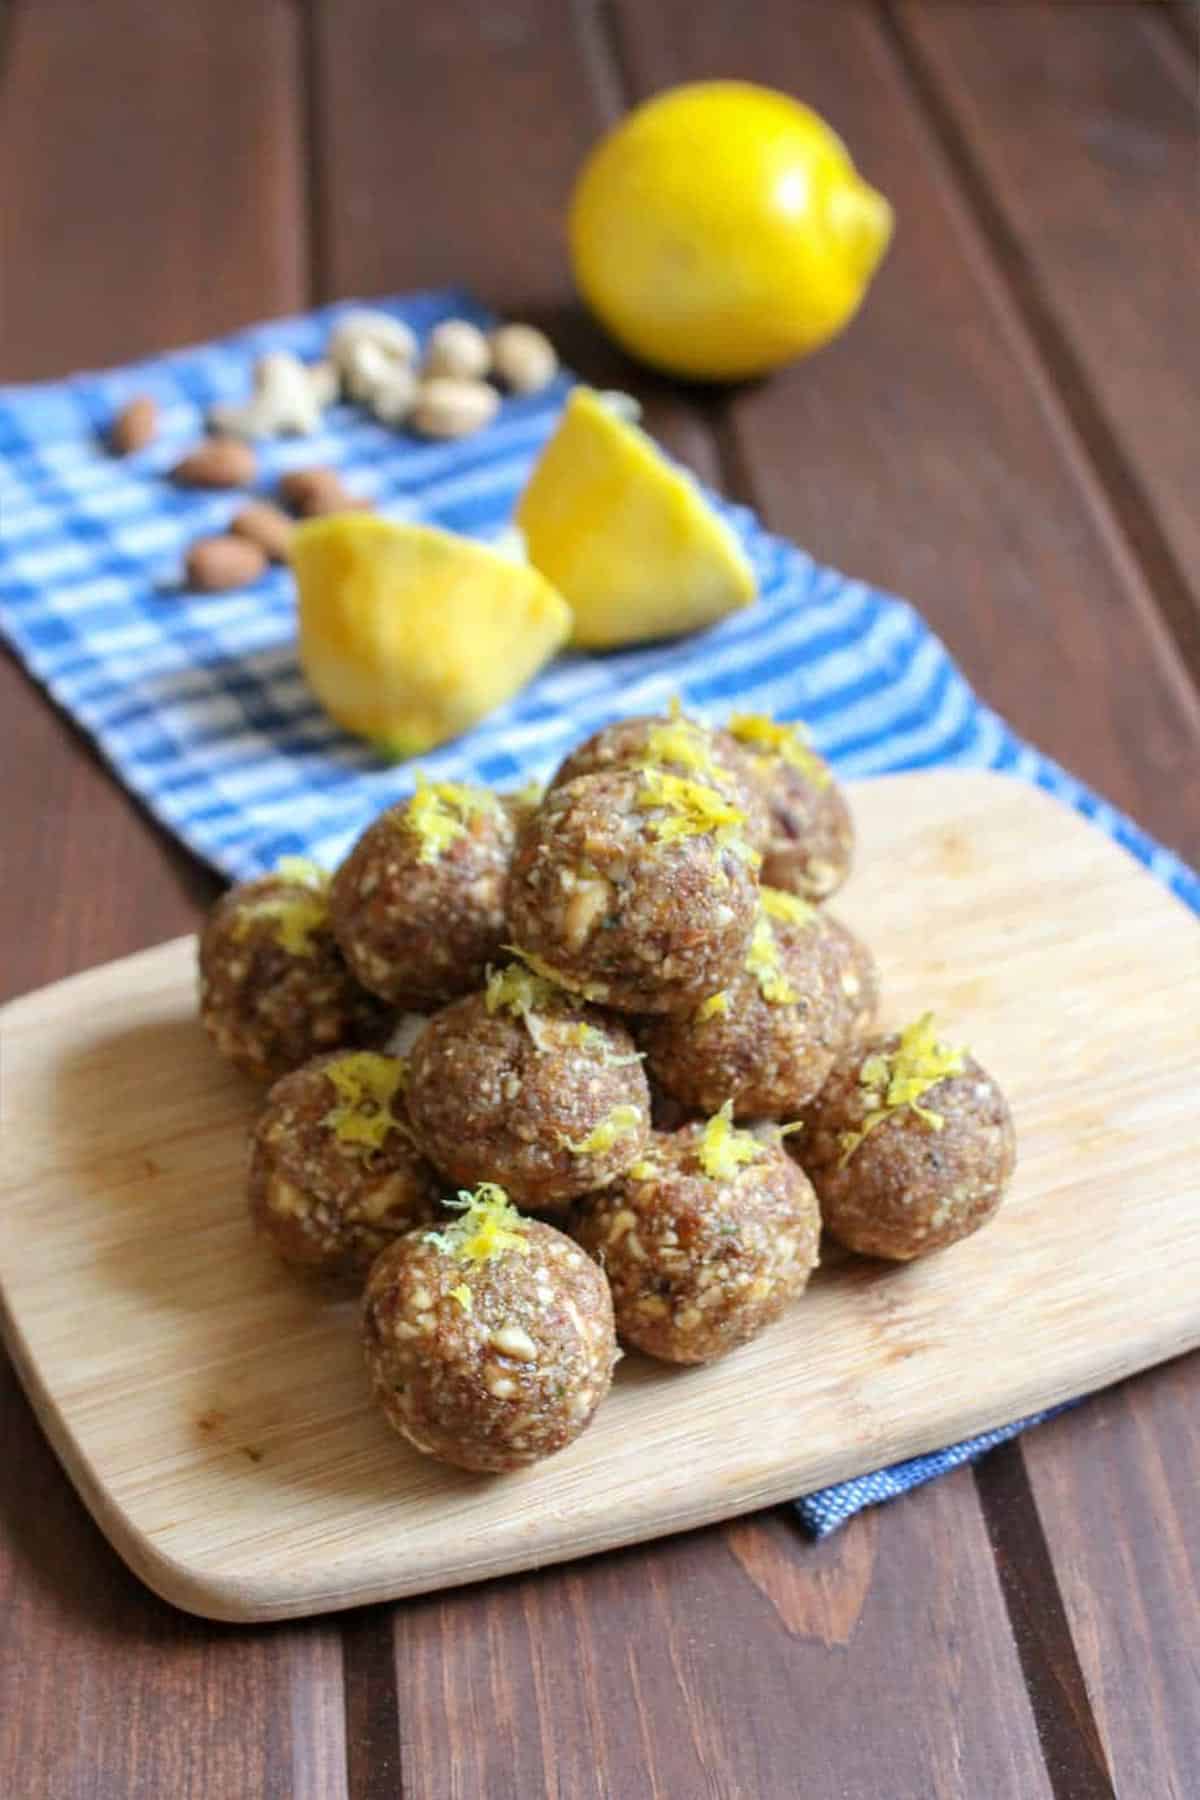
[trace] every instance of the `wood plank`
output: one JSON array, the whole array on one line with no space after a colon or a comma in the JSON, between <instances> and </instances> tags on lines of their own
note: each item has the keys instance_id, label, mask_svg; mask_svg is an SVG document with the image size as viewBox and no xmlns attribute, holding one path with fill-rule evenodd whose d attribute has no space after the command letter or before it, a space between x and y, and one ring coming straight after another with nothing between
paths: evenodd
<instances>
[{"instance_id":1,"label":"wood plank","mask_svg":"<svg viewBox=\"0 0 1200 1800\"><path fill-rule=\"evenodd\" d=\"M1066 8L1027 2L1004 11L959 5L905 4L897 15L969 182L983 192L987 226L1044 352L1059 372L1076 424L1099 469L1123 529L1137 549L1197 681L1200 677L1200 525L1195 506L1195 471L1200 442L1200 344L1194 319L1200 282L1200 233L1196 232L1197 83L1186 52L1155 9L1131 4Z\"/></svg>"},{"instance_id":2,"label":"wood plank","mask_svg":"<svg viewBox=\"0 0 1200 1800\"><path fill-rule=\"evenodd\" d=\"M191 0L165 7L152 0L113 0L99 8L84 0L40 0L13 8L3 76L6 103L0 118L0 261L6 274L0 298L0 380L52 377L201 338L295 305L303 293L306 245L300 183L297 36L289 0Z\"/></svg>"},{"instance_id":3,"label":"wood plank","mask_svg":"<svg viewBox=\"0 0 1200 1800\"><path fill-rule=\"evenodd\" d=\"M560 1800L667 1800L704 1793L734 1800L832 1800L881 1794L881 1765L888 1794L1028 1800L1051 1794L1002 1615L993 1566L966 1476L955 1476L930 1491L922 1507L899 1507L860 1518L819 1548L804 1544L784 1515L770 1515L538 1576L412 1604L395 1612L395 1654L403 1719L405 1800L439 1800L448 1794L517 1800L545 1791Z\"/></svg>"},{"instance_id":4,"label":"wood plank","mask_svg":"<svg viewBox=\"0 0 1200 1800\"><path fill-rule=\"evenodd\" d=\"M11 10L0 73L0 212L3 216L0 376L34 379L175 344L303 303L295 21L287 0L192 0L165 8L147 0L43 0ZM5 1364L0 1372L0 1601L10 1655L0 1660L0 1792L88 1800L118 1794L131 1800L240 1794L324 1800L347 1792L339 1635L330 1625L235 1633L184 1619L129 1577L75 1497ZM0 702L6 763L27 773L6 792L0 915L4 988L11 993L191 926L216 884L152 828L74 732L7 657L0 658Z\"/></svg>"},{"instance_id":5,"label":"wood plank","mask_svg":"<svg viewBox=\"0 0 1200 1800\"><path fill-rule=\"evenodd\" d=\"M1200 1431L1196 1402L1200 1360L1193 1355L1124 1384L1030 1436L1023 1450L1026 1467L1117 1791L1184 1800L1193 1792L1200 1758L1200 1534L1197 1530L1197 1495L1200 1490Z\"/></svg>"},{"instance_id":6,"label":"wood plank","mask_svg":"<svg viewBox=\"0 0 1200 1800\"><path fill-rule=\"evenodd\" d=\"M843 569L875 580L914 600L954 651L981 692L1019 728L1162 836L1194 854L1200 851L1200 710L1140 572L1124 550L1118 528L935 139L914 108L912 91L890 43L866 11L762 0L751 34L720 0L664 0L663 5L621 9L622 51L640 93L712 71L784 86L818 107L846 138L866 175L887 190L899 213L897 238L863 311L841 341L762 385L733 393L727 403L735 460L770 524Z\"/></svg>"},{"instance_id":7,"label":"wood plank","mask_svg":"<svg viewBox=\"0 0 1200 1800\"><path fill-rule=\"evenodd\" d=\"M65 1479L6 1362L0 1360L0 1513L4 1545L0 1561L0 1598L8 1654L0 1661L0 1791L13 1795L53 1794L55 1800L157 1800L166 1795L206 1800L218 1794L263 1796L263 1800L335 1800L346 1791L339 1640L331 1623L237 1632L185 1618L134 1581L93 1525Z\"/></svg>"},{"instance_id":8,"label":"wood plank","mask_svg":"<svg viewBox=\"0 0 1200 1800\"><path fill-rule=\"evenodd\" d=\"M175 1603L221 1619L285 1617L445 1587L703 1524L964 1437L1200 1343L1200 1242L1186 1228L1200 1197L1189 1062L1200 1008L1200 924L1094 827L1027 785L974 770L886 777L850 788L866 855L838 907L878 952L892 1024L935 1004L1009 1094L1022 1147L1019 1170L997 1219L951 1253L897 1271L849 1258L828 1262L784 1320L737 1355L684 1377L631 1357L588 1433L565 1454L498 1484L469 1480L399 1446L370 1402L354 1316L344 1305L322 1305L252 1238L243 1202L245 1133L259 1096L214 1056L194 1018L194 941L186 938L59 984L7 1007L0 1022L7 1116L22 1122L2 1181L4 1332L41 1419L100 1523L135 1570ZM912 943L911 892L925 892L923 945ZM1071 998L1031 1014L1027 996L1054 990Z\"/></svg>"}]
</instances>

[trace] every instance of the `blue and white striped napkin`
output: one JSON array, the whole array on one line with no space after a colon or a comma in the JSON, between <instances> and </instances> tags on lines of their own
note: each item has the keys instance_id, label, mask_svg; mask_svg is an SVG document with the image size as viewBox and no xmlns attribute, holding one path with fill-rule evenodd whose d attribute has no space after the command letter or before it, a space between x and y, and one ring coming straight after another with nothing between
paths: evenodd
<instances>
[{"instance_id":1,"label":"blue and white striped napkin","mask_svg":"<svg viewBox=\"0 0 1200 1800\"><path fill-rule=\"evenodd\" d=\"M182 559L195 538L221 530L245 497L180 489L161 478L199 435L208 406L246 393L254 360L269 348L319 357L342 305L121 369L50 384L0 388L0 630L36 678L92 737L124 783L192 850L232 878L252 877L292 852L335 862L371 816L412 788L412 768L391 765L335 728L311 699L295 658L291 577L276 568L249 590L203 597L180 588ZM759 575L761 603L696 638L603 656L563 656L517 699L466 737L422 760L430 776L509 784L546 772L579 737L618 715L659 708L678 692L697 713L720 715L730 704L804 720L842 777L949 764L1005 769L1048 789L1092 819L1199 912L1200 879L1118 813L1018 738L974 694L940 642L907 604L826 568L764 530L748 511L718 502L742 538ZM286 470L322 462L386 514L487 537L502 531L534 457L556 422L567 381L535 397L506 399L495 425L455 444L429 444L379 425L357 408L332 408L316 437L262 443L260 488L269 493ZM796 1503L806 1526L821 1535L862 1507L918 1484L997 1442L997 1434L843 1484ZM102 437L119 407L140 392L157 398L163 427L153 446L125 460L107 454ZM446 291L380 303L424 335L442 317L488 318L465 294Z\"/></svg>"}]
</instances>

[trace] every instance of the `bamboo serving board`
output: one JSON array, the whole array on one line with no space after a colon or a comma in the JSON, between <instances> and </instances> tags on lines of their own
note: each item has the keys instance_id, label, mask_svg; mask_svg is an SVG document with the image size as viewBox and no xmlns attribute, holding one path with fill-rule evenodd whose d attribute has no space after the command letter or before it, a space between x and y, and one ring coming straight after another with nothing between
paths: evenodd
<instances>
[{"instance_id":1,"label":"bamboo serving board","mask_svg":"<svg viewBox=\"0 0 1200 1800\"><path fill-rule=\"evenodd\" d=\"M1095 830L1040 792L992 775L946 772L876 780L854 790L862 866L837 907L878 951L890 1021L934 1005L947 1035L966 1041L1010 1094L1020 1139L1020 1171L999 1217L979 1235L922 1263L899 1268L832 1255L789 1315L754 1344L709 1369L673 1370L631 1354L620 1366L612 1394L580 1442L540 1467L503 1478L468 1476L427 1461L394 1437L368 1400L352 1305L316 1301L251 1235L242 1197L244 1142L257 1097L214 1056L194 1017L193 940L177 940L17 1000L0 1015L5 1149L0 1195L0 1273L5 1337L43 1426L96 1519L131 1567L162 1596L196 1613L232 1620L281 1618L431 1590L652 1537L748 1510L962 1437L1098 1386L1200 1342L1200 927L1181 904Z\"/></svg>"}]
</instances>

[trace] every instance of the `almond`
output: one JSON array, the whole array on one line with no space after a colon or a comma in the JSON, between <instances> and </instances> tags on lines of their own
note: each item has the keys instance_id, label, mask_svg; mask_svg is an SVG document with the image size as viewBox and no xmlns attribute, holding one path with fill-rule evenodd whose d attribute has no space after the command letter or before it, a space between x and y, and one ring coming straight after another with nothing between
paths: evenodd
<instances>
[{"instance_id":1,"label":"almond","mask_svg":"<svg viewBox=\"0 0 1200 1800\"><path fill-rule=\"evenodd\" d=\"M249 485L254 479L257 469L257 459L250 445L236 438L215 436L181 460L172 471L173 479L181 485L214 488L225 488Z\"/></svg>"},{"instance_id":2,"label":"almond","mask_svg":"<svg viewBox=\"0 0 1200 1800\"><path fill-rule=\"evenodd\" d=\"M227 535L199 540L192 545L186 559L187 586L197 590L207 592L223 591L248 585L258 579L267 569L267 556L261 546L242 536Z\"/></svg>"},{"instance_id":3,"label":"almond","mask_svg":"<svg viewBox=\"0 0 1200 1800\"><path fill-rule=\"evenodd\" d=\"M114 454L124 456L141 450L151 442L157 434L159 420L157 403L150 395L134 397L116 416L111 427L109 441Z\"/></svg>"},{"instance_id":4,"label":"almond","mask_svg":"<svg viewBox=\"0 0 1200 1800\"><path fill-rule=\"evenodd\" d=\"M371 503L351 494L345 487L337 471L324 467L295 470L280 479L278 493L285 503L307 518L350 510L369 509Z\"/></svg>"},{"instance_id":5,"label":"almond","mask_svg":"<svg viewBox=\"0 0 1200 1800\"><path fill-rule=\"evenodd\" d=\"M246 539L261 548L270 560L280 562L286 561L291 534L294 528L292 520L282 509L267 501L253 501L240 510L231 521L230 530L237 537Z\"/></svg>"}]
</instances>

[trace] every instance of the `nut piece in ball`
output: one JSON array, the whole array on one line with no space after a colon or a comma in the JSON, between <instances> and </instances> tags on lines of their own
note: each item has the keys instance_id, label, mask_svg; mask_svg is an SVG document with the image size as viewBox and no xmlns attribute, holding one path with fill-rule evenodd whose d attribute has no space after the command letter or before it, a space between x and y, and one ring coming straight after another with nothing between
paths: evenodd
<instances>
[{"instance_id":1,"label":"nut piece in ball","mask_svg":"<svg viewBox=\"0 0 1200 1800\"><path fill-rule=\"evenodd\" d=\"M755 1337L803 1290L818 1258L820 1216L815 1194L784 1150L777 1130L764 1125L751 1132L733 1127L728 1106L710 1120L652 1136L648 1152L616 1186L579 1204L574 1228L579 1241L601 1262L611 1286L618 1338L658 1358L677 1363L709 1363Z\"/></svg>"},{"instance_id":2,"label":"nut piece in ball","mask_svg":"<svg viewBox=\"0 0 1200 1800\"><path fill-rule=\"evenodd\" d=\"M385 1250L370 1271L364 1307L365 1350L374 1392L390 1423L417 1450L468 1470L502 1472L530 1464L564 1448L582 1433L608 1389L617 1355L610 1294L603 1274L571 1240L548 1224L520 1217L499 1187L485 1183L476 1193L460 1195L461 1216L442 1231L414 1231Z\"/></svg>"},{"instance_id":3,"label":"nut piece in ball","mask_svg":"<svg viewBox=\"0 0 1200 1800\"><path fill-rule=\"evenodd\" d=\"M754 774L746 754L728 732L710 728L683 715L676 705L668 716L639 714L603 727L572 751L552 778L551 787L560 787L582 775L608 772L613 769L657 767L712 787L746 814L744 834L753 849L765 851L773 830L764 792Z\"/></svg>"},{"instance_id":4,"label":"nut piece in ball","mask_svg":"<svg viewBox=\"0 0 1200 1800\"><path fill-rule=\"evenodd\" d=\"M848 1250L893 1260L907 1260L953 1243L977 1230L996 1212L1015 1164L1015 1134L1008 1106L996 1082L965 1052L937 1040L929 1013L902 1032L859 1044L838 1065L808 1114L794 1150L817 1190L826 1227Z\"/></svg>"},{"instance_id":5,"label":"nut piece in ball","mask_svg":"<svg viewBox=\"0 0 1200 1800\"><path fill-rule=\"evenodd\" d=\"M727 729L744 752L769 809L772 833L764 852L762 879L769 884L818 901L826 899L843 884L851 866L854 843L853 823L847 803L826 762L807 742L800 727L777 722L763 715L734 715Z\"/></svg>"},{"instance_id":6,"label":"nut piece in ball","mask_svg":"<svg viewBox=\"0 0 1200 1800\"><path fill-rule=\"evenodd\" d=\"M825 942L826 925L818 909L794 895L765 887L760 892L759 911L743 965L731 981L688 1012L648 1020L641 1037L652 1076L667 1093L693 1111L714 1113L729 1099L737 1119L791 1119L819 1092L850 1032L852 1015Z\"/></svg>"},{"instance_id":7,"label":"nut piece in ball","mask_svg":"<svg viewBox=\"0 0 1200 1800\"><path fill-rule=\"evenodd\" d=\"M337 947L329 915L327 874L300 858L284 858L277 873L232 888L217 902L202 932L199 945L199 1000L201 1020L218 1050L239 1069L259 1079L274 1080L317 1055L344 1045L378 1043L387 1035L391 1016L376 996L366 992L354 978Z\"/></svg>"},{"instance_id":8,"label":"nut piece in ball","mask_svg":"<svg viewBox=\"0 0 1200 1800\"><path fill-rule=\"evenodd\" d=\"M398 1006L424 1011L479 986L503 939L507 888L515 835L511 814L489 790L451 783L419 781L415 794L386 811L368 827L334 875L331 904L334 928L345 956L361 983Z\"/></svg>"},{"instance_id":9,"label":"nut piece in ball","mask_svg":"<svg viewBox=\"0 0 1200 1800\"><path fill-rule=\"evenodd\" d=\"M517 963L491 973L484 993L455 1002L430 1020L412 1048L408 1103L414 1130L427 1156L459 1186L495 1179L523 1206L540 1211L560 1210L572 1198L613 1181L642 1152L650 1126L650 1096L638 1053L626 1028Z\"/></svg>"},{"instance_id":10,"label":"nut piece in ball","mask_svg":"<svg viewBox=\"0 0 1200 1800\"><path fill-rule=\"evenodd\" d=\"M582 776L551 791L520 837L511 886L510 921L514 941L531 963L569 989L620 1010L655 1013L687 1009L730 980L743 959L755 917L758 855L746 842L746 814L710 786L650 767Z\"/></svg>"},{"instance_id":11,"label":"nut piece in ball","mask_svg":"<svg viewBox=\"0 0 1200 1800\"><path fill-rule=\"evenodd\" d=\"M252 1137L249 1196L252 1218L285 1262L317 1272L340 1277L364 1276L377 1254L398 1236L438 1215L439 1184L435 1173L416 1148L403 1111L404 1063L395 1057L360 1050L320 1057L274 1084Z\"/></svg>"}]
</instances>

